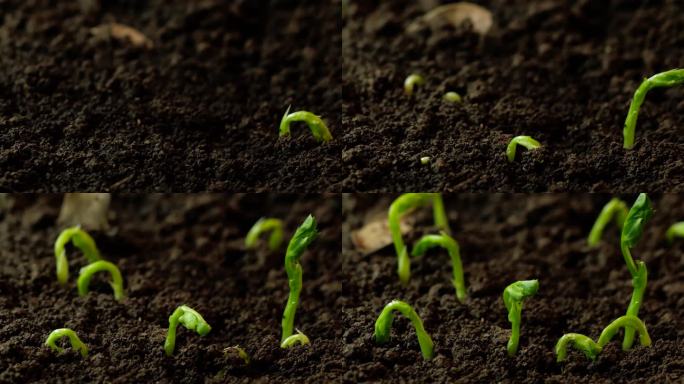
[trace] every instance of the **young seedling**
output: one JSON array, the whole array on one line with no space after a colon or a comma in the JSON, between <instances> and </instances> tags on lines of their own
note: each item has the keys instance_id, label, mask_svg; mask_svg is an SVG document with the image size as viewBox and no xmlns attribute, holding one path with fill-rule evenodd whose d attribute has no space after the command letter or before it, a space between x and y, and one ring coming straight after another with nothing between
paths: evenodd
<instances>
[{"instance_id":1,"label":"young seedling","mask_svg":"<svg viewBox=\"0 0 684 384\"><path fill-rule=\"evenodd\" d=\"M562 362L566 360L568 343L584 353L586 357L593 361L598 355L601 352L602 348L590 338L584 335L575 333L570 333L562 336L555 345L555 353L557 356L557 362Z\"/></svg>"},{"instance_id":2,"label":"young seedling","mask_svg":"<svg viewBox=\"0 0 684 384\"><path fill-rule=\"evenodd\" d=\"M504 291L503 298L505 306L508 311L508 319L512 325L512 333L507 345L508 356L514 356L517 351L519 342L521 319L521 315L523 300L536 294L538 290L539 286L538 280L527 280L525 281L518 281L509 285Z\"/></svg>"},{"instance_id":3,"label":"young seedling","mask_svg":"<svg viewBox=\"0 0 684 384\"><path fill-rule=\"evenodd\" d=\"M114 292L115 300L119 301L125 296L123 286L123 281L121 273L116 265L107 261L101 260L92 263L82 268L81 268L77 284L79 295L84 297L89 291L89 285L93 275L98 272L103 271L109 272L112 278L112 282L110 284Z\"/></svg>"},{"instance_id":4,"label":"young seedling","mask_svg":"<svg viewBox=\"0 0 684 384\"><path fill-rule=\"evenodd\" d=\"M64 349L56 345L56 342L60 339L64 337L68 337L71 345L74 350L79 351L83 358L87 357L88 353L88 349L86 345L82 342L74 331L68 328L55 329L57 330L52 331L46 340L45 345L51 349L59 354L64 353Z\"/></svg>"},{"instance_id":5,"label":"young seedling","mask_svg":"<svg viewBox=\"0 0 684 384\"><path fill-rule=\"evenodd\" d=\"M281 137L290 135L290 124L293 122L298 122L300 121L306 123L311 131L315 139L320 142L327 142L333 139L330 132L324 121L319 116L307 111L300 111L289 113L291 106L289 106L281 121L279 129Z\"/></svg>"},{"instance_id":6,"label":"young seedling","mask_svg":"<svg viewBox=\"0 0 684 384\"><path fill-rule=\"evenodd\" d=\"M625 202L617 198L612 198L602 209L588 236L588 243L590 247L596 246L600 242L604 229L613 217L619 228L622 228L628 213L628 208Z\"/></svg>"},{"instance_id":7,"label":"young seedling","mask_svg":"<svg viewBox=\"0 0 684 384\"><path fill-rule=\"evenodd\" d=\"M301 345L305 345L310 344L309 338L298 329L296 334L291 335L281 342L281 348L285 349L289 348L298 344Z\"/></svg>"},{"instance_id":8,"label":"young seedling","mask_svg":"<svg viewBox=\"0 0 684 384\"><path fill-rule=\"evenodd\" d=\"M251 361L251 357L249 355L243 348L238 345L233 346L225 348L223 351L225 356L227 357L234 353L238 357L244 361L244 365L249 365Z\"/></svg>"},{"instance_id":9,"label":"young seedling","mask_svg":"<svg viewBox=\"0 0 684 384\"><path fill-rule=\"evenodd\" d=\"M167 356L171 356L174 352L176 339L176 332L179 323L186 327L187 329L196 331L202 337L207 335L210 331L211 327L197 311L185 305L181 305L175 310L169 318L169 327L164 346L164 349Z\"/></svg>"},{"instance_id":10,"label":"young seedling","mask_svg":"<svg viewBox=\"0 0 684 384\"><path fill-rule=\"evenodd\" d=\"M92 237L78 226L64 229L60 234L57 239L54 246L54 250L56 261L56 272L59 283L63 285L68 281L69 273L65 247L70 240L85 256L90 264L101 259L100 254Z\"/></svg>"},{"instance_id":11,"label":"young seedling","mask_svg":"<svg viewBox=\"0 0 684 384\"><path fill-rule=\"evenodd\" d=\"M288 278L290 292L286 306L283 314L281 326L282 326L281 347L286 348L292 344L282 346L285 342L293 333L295 315L302 286L302 268L299 261L302 254L316 237L317 233L316 221L312 215L309 215L296 231L288 245L285 258L285 267ZM303 337L298 340L302 341Z\"/></svg>"},{"instance_id":12,"label":"young seedling","mask_svg":"<svg viewBox=\"0 0 684 384\"><path fill-rule=\"evenodd\" d=\"M622 229L621 240L621 250L628 269L632 277L633 293L626 314L637 317L647 283L647 269L645 263L641 261L634 262L631 253L630 248L634 247L641 238L645 224L652 217L653 213L650 200L647 195L642 193L637 198L626 218ZM626 327L623 342L623 349L626 350L632 346L634 338L634 328Z\"/></svg>"},{"instance_id":13,"label":"young seedling","mask_svg":"<svg viewBox=\"0 0 684 384\"><path fill-rule=\"evenodd\" d=\"M412 307L408 304L402 301L397 300L393 300L385 306L375 323L375 331L374 338L379 345L385 343L389 340L390 332L394 317L393 311L398 311L408 318L414 327L416 332L422 355L425 360L430 360L433 356L434 345L432 340L425 330L421 319Z\"/></svg>"},{"instance_id":14,"label":"young seedling","mask_svg":"<svg viewBox=\"0 0 684 384\"><path fill-rule=\"evenodd\" d=\"M282 220L273 218L260 218L249 231L245 239L245 247L248 249L256 248L256 246L259 236L263 233L271 231L268 241L269 249L272 251L276 251L281 245L283 238L283 224Z\"/></svg>"},{"instance_id":15,"label":"young seedling","mask_svg":"<svg viewBox=\"0 0 684 384\"><path fill-rule=\"evenodd\" d=\"M684 238L684 221L676 223L669 227L666 233L666 237L668 241L670 244L674 242L675 237Z\"/></svg>"},{"instance_id":16,"label":"young seedling","mask_svg":"<svg viewBox=\"0 0 684 384\"><path fill-rule=\"evenodd\" d=\"M423 85L425 82L424 78L420 75L416 74L411 74L405 79L404 84L404 90L406 95L408 96L412 96L414 91L414 87L417 85Z\"/></svg>"},{"instance_id":17,"label":"young seedling","mask_svg":"<svg viewBox=\"0 0 684 384\"><path fill-rule=\"evenodd\" d=\"M632 149L634 145L635 128L640 108L645 99L647 93L653 88L666 87L672 87L684 83L684 69L674 69L665 72L659 73L643 81L634 94L625 123L623 131L623 147L626 149Z\"/></svg>"},{"instance_id":18,"label":"young seedling","mask_svg":"<svg viewBox=\"0 0 684 384\"><path fill-rule=\"evenodd\" d=\"M413 257L423 256L428 249L436 247L441 247L446 249L451 259L453 278L452 283L456 291L457 298L460 302L464 302L467 296L467 292L464 281L464 276L460 254L460 250L458 242L447 234L443 232L439 235L425 235L414 245L412 253Z\"/></svg>"},{"instance_id":19,"label":"young seedling","mask_svg":"<svg viewBox=\"0 0 684 384\"><path fill-rule=\"evenodd\" d=\"M463 102L461 97L458 93L451 91L444 94L443 98L444 100L451 103L459 103Z\"/></svg>"},{"instance_id":20,"label":"young seedling","mask_svg":"<svg viewBox=\"0 0 684 384\"><path fill-rule=\"evenodd\" d=\"M421 156L420 161L422 165L427 165L430 161L430 157L428 156L424 156L426 157L422 157Z\"/></svg>"},{"instance_id":21,"label":"young seedling","mask_svg":"<svg viewBox=\"0 0 684 384\"><path fill-rule=\"evenodd\" d=\"M529 136L515 136L510 142L507 147L506 152L507 157L509 162L513 162L515 158L516 153L517 145L521 145L529 150L538 149L541 145L539 142Z\"/></svg>"}]
</instances>

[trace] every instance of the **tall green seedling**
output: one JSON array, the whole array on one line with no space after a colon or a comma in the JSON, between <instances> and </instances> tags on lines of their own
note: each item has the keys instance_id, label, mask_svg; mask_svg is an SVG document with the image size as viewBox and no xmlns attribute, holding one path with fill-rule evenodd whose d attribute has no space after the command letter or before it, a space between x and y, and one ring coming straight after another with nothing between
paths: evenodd
<instances>
[{"instance_id":1,"label":"tall green seedling","mask_svg":"<svg viewBox=\"0 0 684 384\"><path fill-rule=\"evenodd\" d=\"M507 346L507 351L509 356L513 356L517 353L520 335L521 319L521 315L523 300L536 294L538 290L539 286L538 280L526 280L513 283L506 287L503 294L503 300L508 313L508 319L511 323L512 327L512 331Z\"/></svg>"}]
</instances>

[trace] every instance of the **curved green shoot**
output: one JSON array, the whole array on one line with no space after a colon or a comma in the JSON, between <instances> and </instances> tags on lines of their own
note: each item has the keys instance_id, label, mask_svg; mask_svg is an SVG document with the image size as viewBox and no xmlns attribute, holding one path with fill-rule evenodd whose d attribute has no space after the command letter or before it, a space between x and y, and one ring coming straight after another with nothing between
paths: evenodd
<instances>
[{"instance_id":1,"label":"curved green shoot","mask_svg":"<svg viewBox=\"0 0 684 384\"><path fill-rule=\"evenodd\" d=\"M583 352L590 360L595 360L598 355L601 351L602 347L585 335L574 333L570 333L562 336L555 345L555 352L557 356L557 362L566 361L568 344Z\"/></svg>"},{"instance_id":2,"label":"curved green shoot","mask_svg":"<svg viewBox=\"0 0 684 384\"><path fill-rule=\"evenodd\" d=\"M451 259L453 275L452 283L456 291L456 296L460 302L464 302L467 296L467 291L465 285L459 245L455 239L443 232L439 235L425 235L413 246L412 257L423 256L428 249L436 247L441 247L446 249Z\"/></svg>"},{"instance_id":3,"label":"curved green shoot","mask_svg":"<svg viewBox=\"0 0 684 384\"><path fill-rule=\"evenodd\" d=\"M238 357L244 361L245 365L249 365L251 361L251 357L249 355L243 348L238 345L233 346L225 348L223 351L224 352L224 356L228 356L232 353L235 353Z\"/></svg>"},{"instance_id":4,"label":"curved green shoot","mask_svg":"<svg viewBox=\"0 0 684 384\"><path fill-rule=\"evenodd\" d=\"M206 336L211 331L211 327L197 311L185 305L181 305L175 310L169 318L169 327L166 339L164 345L164 349L167 356L171 356L175 350L176 334L177 328L179 323L183 325L187 329L195 331L201 336Z\"/></svg>"},{"instance_id":5,"label":"curved green shoot","mask_svg":"<svg viewBox=\"0 0 684 384\"><path fill-rule=\"evenodd\" d=\"M54 252L56 260L56 271L58 280L60 284L66 284L69 276L68 264L65 247L67 243L71 241L75 247L79 249L85 256L90 263L100 260L100 253L96 246L94 239L86 232L80 228L80 225L63 230L58 237L54 245Z\"/></svg>"},{"instance_id":6,"label":"curved green shoot","mask_svg":"<svg viewBox=\"0 0 684 384\"><path fill-rule=\"evenodd\" d=\"M510 142L507 147L506 152L507 157L509 162L513 162L515 158L516 153L517 145L521 145L529 150L537 149L542 145L536 140L529 136L515 136Z\"/></svg>"},{"instance_id":7,"label":"curved green shoot","mask_svg":"<svg viewBox=\"0 0 684 384\"><path fill-rule=\"evenodd\" d=\"M412 96L416 85L423 85L425 82L424 78L420 75L416 74L411 74L405 79L404 84L404 91L407 96Z\"/></svg>"},{"instance_id":8,"label":"curved green shoot","mask_svg":"<svg viewBox=\"0 0 684 384\"><path fill-rule=\"evenodd\" d=\"M460 95L456 92L451 91L444 94L443 99L448 102L453 103L461 103L462 99Z\"/></svg>"},{"instance_id":9,"label":"curved green shoot","mask_svg":"<svg viewBox=\"0 0 684 384\"><path fill-rule=\"evenodd\" d=\"M88 354L88 349L86 345L82 342L74 331L68 328L55 329L57 330L52 331L46 340L45 345L54 351L58 353L64 353L64 349L56 345L56 342L60 339L64 337L68 337L71 345L73 349L79 352L85 358Z\"/></svg>"},{"instance_id":10,"label":"curved green shoot","mask_svg":"<svg viewBox=\"0 0 684 384\"><path fill-rule=\"evenodd\" d=\"M281 348L286 349L298 344L301 345L305 345L310 344L309 338L299 330L297 329L297 333L292 335L291 335L281 342Z\"/></svg>"},{"instance_id":11,"label":"curved green shoot","mask_svg":"<svg viewBox=\"0 0 684 384\"><path fill-rule=\"evenodd\" d=\"M260 218L249 231L245 239L245 247L248 249L256 248L257 242L260 235L266 232L271 231L268 241L269 249L272 251L276 251L282 243L283 239L283 224L282 220L274 218Z\"/></svg>"},{"instance_id":12,"label":"curved green shoot","mask_svg":"<svg viewBox=\"0 0 684 384\"><path fill-rule=\"evenodd\" d=\"M628 213L628 208L625 202L624 202L618 198L612 198L602 209L588 236L588 243L592 248L600 242L604 229L613 217L619 228L622 228Z\"/></svg>"},{"instance_id":13,"label":"curved green shoot","mask_svg":"<svg viewBox=\"0 0 684 384\"><path fill-rule=\"evenodd\" d=\"M109 272L112 278L112 282L110 284L114 292L115 300L120 300L125 296L123 286L123 281L121 273L116 265L108 261L100 260L81 268L77 284L79 295L84 297L89 291L89 285L93 275L98 272L104 271Z\"/></svg>"},{"instance_id":14,"label":"curved green shoot","mask_svg":"<svg viewBox=\"0 0 684 384\"><path fill-rule=\"evenodd\" d=\"M388 342L390 335L390 331L394 317L393 311L398 311L408 318L414 327L416 332L422 355L425 360L429 360L433 357L434 351L434 345L432 340L425 330L421 319L412 307L408 304L402 301L397 300L393 300L385 306L375 323L375 332L374 337L377 343L382 344Z\"/></svg>"},{"instance_id":15,"label":"curved green shoot","mask_svg":"<svg viewBox=\"0 0 684 384\"><path fill-rule=\"evenodd\" d=\"M281 344L289 337L293 334L294 322L295 315L299 300L300 293L302 288L302 268L299 261L302 254L316 237L317 233L316 221L312 215L309 215L296 231L288 245L285 258L285 268L288 278L289 288L290 290L287 303L283 314L281 326L282 326Z\"/></svg>"},{"instance_id":16,"label":"curved green shoot","mask_svg":"<svg viewBox=\"0 0 684 384\"><path fill-rule=\"evenodd\" d=\"M538 290L539 286L538 280L526 280L513 283L506 287L503 294L503 298L505 306L508 311L508 319L512 325L512 333L507 345L508 356L514 356L517 352L519 341L521 321L521 315L523 300L536 294Z\"/></svg>"},{"instance_id":17,"label":"curved green shoot","mask_svg":"<svg viewBox=\"0 0 684 384\"><path fill-rule=\"evenodd\" d=\"M637 89L634 94L623 129L623 147L626 149L632 149L634 145L634 141L635 129L640 108L644 101L647 93L653 88L666 87L672 87L684 83L684 69L674 69L654 75L649 78L644 80Z\"/></svg>"},{"instance_id":18,"label":"curved green shoot","mask_svg":"<svg viewBox=\"0 0 684 384\"><path fill-rule=\"evenodd\" d=\"M631 329L635 330L639 333L640 343L642 346L649 347L652 343L644 323L636 316L626 315L615 320L604 329L601 334L597 343L600 348L604 348L622 327L626 330Z\"/></svg>"},{"instance_id":19,"label":"curved green shoot","mask_svg":"<svg viewBox=\"0 0 684 384\"><path fill-rule=\"evenodd\" d=\"M666 237L668 241L670 244L674 242L675 238L675 237L684 238L684 221L682 222L678 222L669 227L666 233Z\"/></svg>"},{"instance_id":20,"label":"curved green shoot","mask_svg":"<svg viewBox=\"0 0 684 384\"><path fill-rule=\"evenodd\" d=\"M425 156L420 158L420 161L422 165L425 165L429 163L431 158L429 156Z\"/></svg>"},{"instance_id":21,"label":"curved green shoot","mask_svg":"<svg viewBox=\"0 0 684 384\"><path fill-rule=\"evenodd\" d=\"M630 249L639 241L642 235L645 224L652 217L653 212L650 200L647 195L642 193L637 198L628 214L622 229L621 240L621 250L628 269L632 277L633 293L626 314L637 317L647 283L647 269L645 264L641 261L635 263L632 257ZM634 338L635 329L631 327L626 327L623 342L623 350L631 348Z\"/></svg>"},{"instance_id":22,"label":"curved green shoot","mask_svg":"<svg viewBox=\"0 0 684 384\"><path fill-rule=\"evenodd\" d=\"M279 136L290 136L290 124L293 122L302 122L306 123L315 139L320 142L327 142L332 140L332 136L324 121L319 116L307 111L300 111L289 113L291 106L286 111L281 121L279 129Z\"/></svg>"},{"instance_id":23,"label":"curved green shoot","mask_svg":"<svg viewBox=\"0 0 684 384\"><path fill-rule=\"evenodd\" d=\"M400 280L403 284L407 284L410 277L410 261L408 255L408 250L401 235L400 222L402 216L411 210L420 207L432 204L435 226L446 233L450 234L447 218L442 198L439 193L407 193L399 196L390 206L388 213L388 224L398 260L398 273Z\"/></svg>"}]
</instances>

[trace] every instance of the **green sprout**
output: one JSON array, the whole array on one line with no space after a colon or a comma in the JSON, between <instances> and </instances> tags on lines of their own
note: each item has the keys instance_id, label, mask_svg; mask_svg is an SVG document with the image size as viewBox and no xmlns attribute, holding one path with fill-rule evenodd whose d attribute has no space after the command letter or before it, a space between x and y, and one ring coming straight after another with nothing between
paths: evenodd
<instances>
[{"instance_id":1,"label":"green sprout","mask_svg":"<svg viewBox=\"0 0 684 384\"><path fill-rule=\"evenodd\" d=\"M237 356L243 360L245 365L249 365L251 361L251 357L249 355L243 348L238 345L233 346L225 348L223 351L224 352L224 356L228 357L230 355L234 353L238 355Z\"/></svg>"},{"instance_id":2,"label":"green sprout","mask_svg":"<svg viewBox=\"0 0 684 384\"><path fill-rule=\"evenodd\" d=\"M256 244L260 235L265 232L271 231L268 241L270 251L276 251L281 245L283 238L283 224L282 220L273 218L260 218L249 231L245 239L245 245L247 249L251 249L256 248Z\"/></svg>"},{"instance_id":3,"label":"green sprout","mask_svg":"<svg viewBox=\"0 0 684 384\"><path fill-rule=\"evenodd\" d=\"M74 350L79 351L83 358L87 357L88 353L88 349L86 345L82 342L74 331L68 328L60 328L52 331L46 340L45 345L52 349L54 351L60 354L64 353L64 349L56 345L56 342L60 339L64 337L68 337L71 345Z\"/></svg>"},{"instance_id":4,"label":"green sprout","mask_svg":"<svg viewBox=\"0 0 684 384\"><path fill-rule=\"evenodd\" d=\"M285 258L285 267L288 278L288 282L290 290L287 303L282 318L282 324L281 347L286 348L290 345L283 346L284 342L293 334L294 323L294 319L299 300L300 293L302 288L302 268L299 261L302 254L316 237L317 233L316 221L312 215L309 215L296 231L288 245Z\"/></svg>"},{"instance_id":5,"label":"green sprout","mask_svg":"<svg viewBox=\"0 0 684 384\"><path fill-rule=\"evenodd\" d=\"M315 139L320 142L327 142L332 140L332 136L324 121L319 116L307 111L300 111L289 113L291 106L289 106L282 118L279 129L281 137L290 135L290 123L300 121L306 123L311 131Z\"/></svg>"},{"instance_id":6,"label":"green sprout","mask_svg":"<svg viewBox=\"0 0 684 384\"><path fill-rule=\"evenodd\" d=\"M668 71L662 72L644 80L637 89L634 94L625 123L623 131L623 147L626 149L632 149L634 145L635 128L640 108L648 92L653 88L668 87L672 87L684 83L684 69L674 69Z\"/></svg>"},{"instance_id":7,"label":"green sprout","mask_svg":"<svg viewBox=\"0 0 684 384\"><path fill-rule=\"evenodd\" d=\"M433 356L434 345L432 340L425 330L421 319L412 307L408 304L402 301L397 300L393 300L385 306L375 323L375 331L374 338L378 344L386 343L389 339L390 335L390 331L394 317L393 311L398 311L408 318L414 327L416 332L422 355L425 360L430 360Z\"/></svg>"},{"instance_id":8,"label":"green sprout","mask_svg":"<svg viewBox=\"0 0 684 384\"><path fill-rule=\"evenodd\" d=\"M534 139L529 136L515 136L510 142L507 147L506 152L507 157L509 162L513 162L515 158L516 153L517 145L521 145L529 150L537 149L542 145L538 141Z\"/></svg>"},{"instance_id":9,"label":"green sprout","mask_svg":"<svg viewBox=\"0 0 684 384\"><path fill-rule=\"evenodd\" d=\"M105 271L109 272L112 278L112 282L109 283L114 292L115 300L119 301L125 296L123 286L123 281L121 273L116 265L108 261L100 260L81 268L77 284L79 295L84 296L88 294L90 282L94 274L101 271Z\"/></svg>"},{"instance_id":10,"label":"green sprout","mask_svg":"<svg viewBox=\"0 0 684 384\"><path fill-rule=\"evenodd\" d=\"M66 284L69 276L68 264L65 247L70 240L85 256L90 264L101 259L100 254L92 237L78 226L64 229L60 234L57 239L54 246L54 250L56 261L56 271L58 280L60 284Z\"/></svg>"},{"instance_id":11,"label":"green sprout","mask_svg":"<svg viewBox=\"0 0 684 384\"><path fill-rule=\"evenodd\" d=\"M646 194L642 193L637 198L629 212L622 228L621 241L621 250L628 269L632 277L633 293L626 314L637 317L641 305L647 282L647 268L643 261L634 262L631 253L630 248L634 247L641 237L643 232L643 228L647 221L652 217L653 213L650 200ZM623 349L626 350L632 346L634 338L634 328L626 327L623 343Z\"/></svg>"},{"instance_id":12,"label":"green sprout","mask_svg":"<svg viewBox=\"0 0 684 384\"><path fill-rule=\"evenodd\" d=\"M292 335L291 335L281 342L281 348L286 349L291 347L297 344L301 345L305 345L310 344L310 339L297 328L297 333Z\"/></svg>"},{"instance_id":13,"label":"green sprout","mask_svg":"<svg viewBox=\"0 0 684 384\"><path fill-rule=\"evenodd\" d=\"M678 222L669 227L666 233L666 237L669 243L673 243L676 236L677 237L684 238L684 221L682 222Z\"/></svg>"},{"instance_id":14,"label":"green sprout","mask_svg":"<svg viewBox=\"0 0 684 384\"><path fill-rule=\"evenodd\" d=\"M617 198L612 198L602 209L588 236L588 243L592 248L600 242L604 229L613 217L619 228L622 228L628 213L628 208L625 202Z\"/></svg>"},{"instance_id":15,"label":"green sprout","mask_svg":"<svg viewBox=\"0 0 684 384\"><path fill-rule=\"evenodd\" d=\"M436 247L441 247L446 249L451 259L453 275L452 283L456 291L456 296L460 302L464 302L467 296L467 291L465 286L463 269L460 254L460 250L458 242L450 236L444 232L439 235L425 235L414 245L412 253L413 257L423 256L428 249Z\"/></svg>"},{"instance_id":16,"label":"green sprout","mask_svg":"<svg viewBox=\"0 0 684 384\"><path fill-rule=\"evenodd\" d=\"M418 207L425 206L432 204L435 226L446 233L450 234L447 218L442 198L439 193L405 193L394 200L389 209L388 216L388 223L398 260L398 274L401 282L404 284L408 283L410 276L410 261L408 255L408 250L402 238L401 232L400 221L401 217L409 211Z\"/></svg>"},{"instance_id":17,"label":"green sprout","mask_svg":"<svg viewBox=\"0 0 684 384\"><path fill-rule=\"evenodd\" d=\"M404 90L406 95L411 96L413 95L414 89L415 86L424 84L425 82L424 78L420 75L416 74L411 74L405 79L404 84Z\"/></svg>"},{"instance_id":18,"label":"green sprout","mask_svg":"<svg viewBox=\"0 0 684 384\"><path fill-rule=\"evenodd\" d=\"M557 356L557 362L561 362L565 360L567 356L567 347L570 343L577 349L581 351L591 360L595 360L598 355L617 333L622 327L626 331L630 329L635 330L639 332L640 342L641 346L649 347L652 342L645 326L643 322L635 316L629 315L625 315L615 320L606 327L602 332L597 342L584 335L573 333L565 334L560 338L555 347L555 352ZM623 344L623 350L625 349Z\"/></svg>"},{"instance_id":19,"label":"green sprout","mask_svg":"<svg viewBox=\"0 0 684 384\"><path fill-rule=\"evenodd\" d=\"M202 337L207 335L211 331L211 327L197 311L185 305L181 305L175 310L169 318L169 327L166 339L164 345L164 349L167 356L171 356L175 350L176 334L177 328L179 323L186 327L187 329L196 331Z\"/></svg>"},{"instance_id":20,"label":"green sprout","mask_svg":"<svg viewBox=\"0 0 684 384\"><path fill-rule=\"evenodd\" d=\"M451 91L444 94L443 99L448 102L455 103L459 103L463 102L461 97L458 93Z\"/></svg>"},{"instance_id":21,"label":"green sprout","mask_svg":"<svg viewBox=\"0 0 684 384\"><path fill-rule=\"evenodd\" d=\"M421 164L424 165L428 164L430 161L430 157L428 156L424 156L426 157L421 157L420 160Z\"/></svg>"},{"instance_id":22,"label":"green sprout","mask_svg":"<svg viewBox=\"0 0 684 384\"><path fill-rule=\"evenodd\" d=\"M521 315L523 300L536 294L538 290L539 286L538 280L526 280L524 281L518 281L507 286L504 291L503 298L505 306L508 311L508 319L512 325L512 333L507 345L508 356L514 356L517 351L519 342L521 319Z\"/></svg>"}]
</instances>

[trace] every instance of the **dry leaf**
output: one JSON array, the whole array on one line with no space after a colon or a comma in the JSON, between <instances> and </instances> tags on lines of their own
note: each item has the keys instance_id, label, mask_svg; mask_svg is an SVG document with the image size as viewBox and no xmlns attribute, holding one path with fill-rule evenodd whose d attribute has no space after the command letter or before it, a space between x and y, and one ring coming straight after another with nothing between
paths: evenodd
<instances>
[{"instance_id":1,"label":"dry leaf","mask_svg":"<svg viewBox=\"0 0 684 384\"><path fill-rule=\"evenodd\" d=\"M352 232L351 239L356 249L365 254L370 254L392 244L392 240L386 215L371 220L365 223L363 227ZM400 222L400 230L403 235L411 231L413 227L409 217L403 216Z\"/></svg>"},{"instance_id":2,"label":"dry leaf","mask_svg":"<svg viewBox=\"0 0 684 384\"><path fill-rule=\"evenodd\" d=\"M111 197L109 193L66 193L62 205L58 219L58 223L62 226L71 226L80 225L87 230L108 230L107 214Z\"/></svg>"},{"instance_id":3,"label":"dry leaf","mask_svg":"<svg viewBox=\"0 0 684 384\"><path fill-rule=\"evenodd\" d=\"M426 24L432 28L438 27L445 23L450 24L455 27L459 27L463 22L468 21L472 24L473 30L479 34L484 35L490 30L493 24L493 17L491 12L485 8L476 4L465 2L460 2L440 6L432 10L409 25L408 32L414 32L420 29L421 25Z\"/></svg>"},{"instance_id":4,"label":"dry leaf","mask_svg":"<svg viewBox=\"0 0 684 384\"><path fill-rule=\"evenodd\" d=\"M148 37L136 29L119 23L108 23L92 28L91 33L97 37L103 38L110 37L121 41L128 42L137 47L143 47L147 49L153 48L154 44Z\"/></svg>"}]
</instances>

